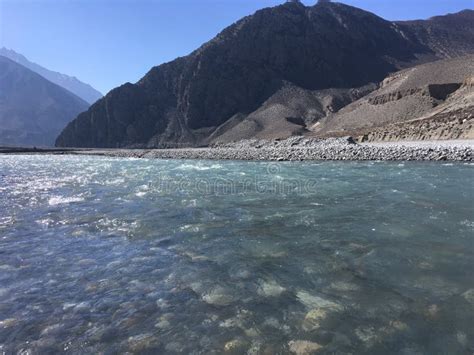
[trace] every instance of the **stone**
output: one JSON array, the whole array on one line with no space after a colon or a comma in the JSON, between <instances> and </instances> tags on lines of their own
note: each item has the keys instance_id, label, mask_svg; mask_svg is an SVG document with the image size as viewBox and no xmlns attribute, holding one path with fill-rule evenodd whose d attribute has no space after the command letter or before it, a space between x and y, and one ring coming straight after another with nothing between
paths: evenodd
<instances>
[{"instance_id":1,"label":"stone","mask_svg":"<svg viewBox=\"0 0 474 355\"><path fill-rule=\"evenodd\" d=\"M259 335L259 333L257 329L255 328L249 328L244 330L245 335L250 338L257 338Z\"/></svg>"},{"instance_id":2,"label":"stone","mask_svg":"<svg viewBox=\"0 0 474 355\"><path fill-rule=\"evenodd\" d=\"M468 338L466 334L467 333L461 332L463 331L458 331L456 334L456 338L459 344L461 344L463 346L467 346L468 342Z\"/></svg>"},{"instance_id":3,"label":"stone","mask_svg":"<svg viewBox=\"0 0 474 355\"><path fill-rule=\"evenodd\" d=\"M203 255L199 255L195 253L187 251L182 254L186 256L194 262L200 262L207 261L211 260L209 258Z\"/></svg>"},{"instance_id":4,"label":"stone","mask_svg":"<svg viewBox=\"0 0 474 355\"><path fill-rule=\"evenodd\" d=\"M344 310L344 307L337 303L325 299L318 296L315 296L303 291L297 293L297 296L300 302L304 304L307 308L311 308L304 318L302 326L304 331L311 331L319 329L321 326L322 321L326 319L329 313L334 312L339 312Z\"/></svg>"},{"instance_id":5,"label":"stone","mask_svg":"<svg viewBox=\"0 0 474 355\"><path fill-rule=\"evenodd\" d=\"M167 344L166 344L165 348L167 352L176 353L183 353L183 345L177 342L171 342Z\"/></svg>"},{"instance_id":6,"label":"stone","mask_svg":"<svg viewBox=\"0 0 474 355\"><path fill-rule=\"evenodd\" d=\"M326 310L335 311L343 311L344 307L337 303L323 298L318 296L312 295L305 291L299 291L296 296L301 303L310 309L322 308Z\"/></svg>"},{"instance_id":7,"label":"stone","mask_svg":"<svg viewBox=\"0 0 474 355\"><path fill-rule=\"evenodd\" d=\"M393 330L400 331L405 331L409 329L409 326L405 323L398 320L395 320L390 322L390 326Z\"/></svg>"},{"instance_id":8,"label":"stone","mask_svg":"<svg viewBox=\"0 0 474 355\"><path fill-rule=\"evenodd\" d=\"M55 324L48 326L43 329L40 334L42 336L44 336L58 333L63 329L64 325L60 324Z\"/></svg>"},{"instance_id":9,"label":"stone","mask_svg":"<svg viewBox=\"0 0 474 355\"><path fill-rule=\"evenodd\" d=\"M426 309L425 314L426 317L432 319L436 319L439 314L439 309L438 305L434 304L432 304Z\"/></svg>"},{"instance_id":10,"label":"stone","mask_svg":"<svg viewBox=\"0 0 474 355\"><path fill-rule=\"evenodd\" d=\"M330 284L330 288L337 291L346 292L355 291L359 290L359 286L355 284L347 282L341 281L337 281Z\"/></svg>"},{"instance_id":11,"label":"stone","mask_svg":"<svg viewBox=\"0 0 474 355\"><path fill-rule=\"evenodd\" d=\"M462 297L469 303L474 306L474 289L470 289L468 290L462 294Z\"/></svg>"},{"instance_id":12,"label":"stone","mask_svg":"<svg viewBox=\"0 0 474 355\"><path fill-rule=\"evenodd\" d=\"M278 284L276 281L272 280L267 280L269 281L262 281L259 286L257 292L260 296L267 297L277 297L281 295L286 289Z\"/></svg>"},{"instance_id":13,"label":"stone","mask_svg":"<svg viewBox=\"0 0 474 355\"><path fill-rule=\"evenodd\" d=\"M375 343L379 341L379 337L377 333L375 328L370 326L364 326L356 328L355 333L358 338L368 347L372 347Z\"/></svg>"},{"instance_id":14,"label":"stone","mask_svg":"<svg viewBox=\"0 0 474 355\"><path fill-rule=\"evenodd\" d=\"M301 340L298 340L294 341L290 341L288 344L290 352L295 354L298 355L309 355L317 353L317 352L323 348L323 346L317 343L309 341Z\"/></svg>"},{"instance_id":15,"label":"stone","mask_svg":"<svg viewBox=\"0 0 474 355\"><path fill-rule=\"evenodd\" d=\"M264 326L268 326L271 327L279 329L278 328L280 327L280 323L279 322L276 318L272 317L269 317L268 319L267 317L263 323Z\"/></svg>"},{"instance_id":16,"label":"stone","mask_svg":"<svg viewBox=\"0 0 474 355\"><path fill-rule=\"evenodd\" d=\"M146 350L149 349L155 348L159 346L159 342L158 340L153 334L149 333L144 333L146 334L142 334L135 336L129 337L128 340L128 345L130 350L134 352L141 352Z\"/></svg>"},{"instance_id":17,"label":"stone","mask_svg":"<svg viewBox=\"0 0 474 355\"><path fill-rule=\"evenodd\" d=\"M156 304L158 308L163 310L168 308L170 307L169 303L165 300L161 298L156 301Z\"/></svg>"},{"instance_id":18,"label":"stone","mask_svg":"<svg viewBox=\"0 0 474 355\"><path fill-rule=\"evenodd\" d=\"M247 350L247 355L259 355L263 352L261 351L262 347L262 344L259 342L253 342L250 347L248 351Z\"/></svg>"},{"instance_id":19,"label":"stone","mask_svg":"<svg viewBox=\"0 0 474 355\"><path fill-rule=\"evenodd\" d=\"M245 351L248 346L248 343L242 340L238 339L235 339L228 342L224 345L224 351L227 353L237 354L241 354Z\"/></svg>"},{"instance_id":20,"label":"stone","mask_svg":"<svg viewBox=\"0 0 474 355\"><path fill-rule=\"evenodd\" d=\"M319 308L312 310L306 314L304 321L302 326L305 331L311 331L319 329L321 326L321 322L326 319L327 315L327 311L323 309Z\"/></svg>"},{"instance_id":21,"label":"stone","mask_svg":"<svg viewBox=\"0 0 474 355\"><path fill-rule=\"evenodd\" d=\"M91 306L90 303L86 302L81 302L74 307L74 311L77 312L84 312L89 311Z\"/></svg>"},{"instance_id":22,"label":"stone","mask_svg":"<svg viewBox=\"0 0 474 355\"><path fill-rule=\"evenodd\" d=\"M235 296L229 292L231 291L220 286L217 286L209 291L209 292L204 294L202 297L203 301L209 304L219 306L225 306L229 305L235 301Z\"/></svg>"},{"instance_id":23,"label":"stone","mask_svg":"<svg viewBox=\"0 0 474 355\"><path fill-rule=\"evenodd\" d=\"M9 319L5 319L1 321L0 322L0 329L3 328L9 328L14 326L18 324L18 320L14 318L7 318Z\"/></svg>"},{"instance_id":24,"label":"stone","mask_svg":"<svg viewBox=\"0 0 474 355\"><path fill-rule=\"evenodd\" d=\"M163 330L168 329L171 325L171 323L166 319L161 319L161 317L159 322L155 324L155 327Z\"/></svg>"}]
</instances>

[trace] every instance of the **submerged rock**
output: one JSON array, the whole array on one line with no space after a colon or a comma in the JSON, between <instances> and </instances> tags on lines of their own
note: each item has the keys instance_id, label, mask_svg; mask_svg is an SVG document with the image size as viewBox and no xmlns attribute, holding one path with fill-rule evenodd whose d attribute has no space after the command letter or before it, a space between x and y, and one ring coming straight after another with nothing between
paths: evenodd
<instances>
[{"instance_id":1,"label":"submerged rock","mask_svg":"<svg viewBox=\"0 0 474 355\"><path fill-rule=\"evenodd\" d=\"M6 296L9 292L9 289L5 288L0 288L0 297Z\"/></svg>"},{"instance_id":2,"label":"submerged rock","mask_svg":"<svg viewBox=\"0 0 474 355\"><path fill-rule=\"evenodd\" d=\"M307 313L303 322L303 329L306 331L310 331L318 329L321 327L321 323L327 316L327 311L321 308L317 308L319 309L314 309Z\"/></svg>"},{"instance_id":3,"label":"submerged rock","mask_svg":"<svg viewBox=\"0 0 474 355\"><path fill-rule=\"evenodd\" d=\"M167 329L171 326L171 323L165 318L161 317L159 322L155 324L155 327L162 330Z\"/></svg>"},{"instance_id":4,"label":"submerged rock","mask_svg":"<svg viewBox=\"0 0 474 355\"><path fill-rule=\"evenodd\" d=\"M386 328L387 333L390 333L396 331L405 331L409 329L409 326L405 323L401 321L397 320L396 320L389 322L389 327Z\"/></svg>"},{"instance_id":5,"label":"submerged rock","mask_svg":"<svg viewBox=\"0 0 474 355\"><path fill-rule=\"evenodd\" d=\"M465 346L468 344L468 338L466 334L467 333L461 332L463 331L458 331L456 334L456 339L460 345Z\"/></svg>"},{"instance_id":6,"label":"submerged rock","mask_svg":"<svg viewBox=\"0 0 474 355\"><path fill-rule=\"evenodd\" d=\"M323 346L317 343L308 341L300 340L296 340L298 341L290 341L288 344L290 352L295 354L298 355L308 355L313 354L317 352L323 348Z\"/></svg>"},{"instance_id":7,"label":"submerged rock","mask_svg":"<svg viewBox=\"0 0 474 355\"><path fill-rule=\"evenodd\" d=\"M5 319L1 321L0 322L0 329L3 328L7 328L12 327L18 324L18 320L14 318L8 318L10 319Z\"/></svg>"},{"instance_id":8,"label":"submerged rock","mask_svg":"<svg viewBox=\"0 0 474 355\"><path fill-rule=\"evenodd\" d=\"M253 338L257 338L259 335L259 331L255 328L250 328L248 329L244 329L244 332L247 337Z\"/></svg>"},{"instance_id":9,"label":"submerged rock","mask_svg":"<svg viewBox=\"0 0 474 355\"><path fill-rule=\"evenodd\" d=\"M240 309L234 317L230 318L227 319L219 323L219 326L223 328L233 328L237 327L242 329L244 332L250 327L246 327L246 325L251 317L251 312L245 309Z\"/></svg>"},{"instance_id":10,"label":"submerged rock","mask_svg":"<svg viewBox=\"0 0 474 355\"><path fill-rule=\"evenodd\" d=\"M330 288L337 291L344 292L348 292L355 291L359 290L359 286L355 284L347 282L341 281L338 281L331 283Z\"/></svg>"},{"instance_id":11,"label":"submerged rock","mask_svg":"<svg viewBox=\"0 0 474 355\"><path fill-rule=\"evenodd\" d=\"M64 324L54 324L44 328L41 332L40 335L43 336L54 334L58 334L62 330L65 328Z\"/></svg>"},{"instance_id":12,"label":"submerged rock","mask_svg":"<svg viewBox=\"0 0 474 355\"><path fill-rule=\"evenodd\" d=\"M191 260L191 261L196 262L208 261L211 260L207 257L203 255L201 255L188 251L187 251L182 254Z\"/></svg>"},{"instance_id":13,"label":"submerged rock","mask_svg":"<svg viewBox=\"0 0 474 355\"><path fill-rule=\"evenodd\" d=\"M279 323L278 319L277 319L273 317L269 317L268 319L267 317L263 323L264 326L266 326L278 329L280 327L280 323Z\"/></svg>"},{"instance_id":14,"label":"submerged rock","mask_svg":"<svg viewBox=\"0 0 474 355\"><path fill-rule=\"evenodd\" d=\"M213 305L222 306L226 306L234 302L236 297L229 292L231 291L220 286L218 286L205 293L202 297L203 301L209 304Z\"/></svg>"},{"instance_id":15,"label":"submerged rock","mask_svg":"<svg viewBox=\"0 0 474 355\"><path fill-rule=\"evenodd\" d=\"M243 340L239 339L235 339L226 343L224 347L224 351L227 353L236 354L243 354L248 346L248 343Z\"/></svg>"},{"instance_id":16,"label":"submerged rock","mask_svg":"<svg viewBox=\"0 0 474 355\"><path fill-rule=\"evenodd\" d=\"M159 309L163 310L169 308L170 306L168 302L164 299L161 298L156 301L156 305Z\"/></svg>"},{"instance_id":17,"label":"submerged rock","mask_svg":"<svg viewBox=\"0 0 474 355\"><path fill-rule=\"evenodd\" d=\"M335 311L343 311L344 307L338 303L328 300L318 296L312 295L305 291L301 291L296 294L299 301L306 307L311 309L322 308L326 310Z\"/></svg>"},{"instance_id":18,"label":"submerged rock","mask_svg":"<svg viewBox=\"0 0 474 355\"><path fill-rule=\"evenodd\" d=\"M438 317L440 308L437 306L439 305L433 304L429 306L424 313L426 317L430 319L434 319Z\"/></svg>"},{"instance_id":19,"label":"submerged rock","mask_svg":"<svg viewBox=\"0 0 474 355\"><path fill-rule=\"evenodd\" d=\"M474 306L474 289L469 289L469 290L463 293L462 296L464 299L472 305Z\"/></svg>"},{"instance_id":20,"label":"submerged rock","mask_svg":"<svg viewBox=\"0 0 474 355\"><path fill-rule=\"evenodd\" d=\"M261 354L262 344L259 342L253 342L250 347L248 351L247 350L247 355L259 355Z\"/></svg>"},{"instance_id":21,"label":"submerged rock","mask_svg":"<svg viewBox=\"0 0 474 355\"><path fill-rule=\"evenodd\" d=\"M363 342L366 347L372 347L377 343L383 341L387 336L391 336L397 333L404 332L408 330L409 326L405 323L399 320L391 320L387 325L376 328L372 326L364 326L358 327L355 331L356 336Z\"/></svg>"},{"instance_id":22,"label":"submerged rock","mask_svg":"<svg viewBox=\"0 0 474 355\"><path fill-rule=\"evenodd\" d=\"M250 270L244 268L240 268L235 270L232 269L230 272L230 277L233 279L249 279L252 275Z\"/></svg>"},{"instance_id":23,"label":"submerged rock","mask_svg":"<svg viewBox=\"0 0 474 355\"><path fill-rule=\"evenodd\" d=\"M240 327L242 326L242 324L241 320L236 317L234 317L225 320L219 323L219 326L223 328L227 328Z\"/></svg>"},{"instance_id":24,"label":"submerged rock","mask_svg":"<svg viewBox=\"0 0 474 355\"><path fill-rule=\"evenodd\" d=\"M379 337L375 328L370 326L361 326L363 327L358 327L355 331L355 335L368 347L372 347L375 343L379 341Z\"/></svg>"},{"instance_id":25,"label":"submerged rock","mask_svg":"<svg viewBox=\"0 0 474 355\"><path fill-rule=\"evenodd\" d=\"M167 352L176 353L182 353L183 351L183 345L177 342L172 342L167 344L166 344L165 348Z\"/></svg>"},{"instance_id":26,"label":"submerged rock","mask_svg":"<svg viewBox=\"0 0 474 355\"><path fill-rule=\"evenodd\" d=\"M153 334L149 333L144 333L146 334L142 334L128 338L128 343L129 349L133 352L141 352L145 350L150 349L157 348L160 344L158 340Z\"/></svg>"},{"instance_id":27,"label":"submerged rock","mask_svg":"<svg viewBox=\"0 0 474 355\"><path fill-rule=\"evenodd\" d=\"M338 303L322 298L318 296L315 296L303 291L297 293L297 297L300 302L303 303L306 307L311 309L306 315L302 325L302 328L306 331L312 331L321 328L321 322L326 319L329 313L334 312L339 312L344 310L344 307Z\"/></svg>"},{"instance_id":28,"label":"submerged rock","mask_svg":"<svg viewBox=\"0 0 474 355\"><path fill-rule=\"evenodd\" d=\"M286 289L278 284L276 281L272 280L267 280L269 281L262 281L259 286L257 292L260 296L267 297L276 297L281 295Z\"/></svg>"},{"instance_id":29,"label":"submerged rock","mask_svg":"<svg viewBox=\"0 0 474 355\"><path fill-rule=\"evenodd\" d=\"M460 291L457 285L450 281L438 276L423 276L415 281L414 286L422 291L431 293L437 297L442 298L447 298L456 294L459 294Z\"/></svg>"}]
</instances>

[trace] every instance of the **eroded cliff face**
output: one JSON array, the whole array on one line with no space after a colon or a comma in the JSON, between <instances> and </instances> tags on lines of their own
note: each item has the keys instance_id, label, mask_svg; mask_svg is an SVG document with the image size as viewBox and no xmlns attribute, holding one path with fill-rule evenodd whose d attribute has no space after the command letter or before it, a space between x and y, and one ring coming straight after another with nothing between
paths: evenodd
<instances>
[{"instance_id":1,"label":"eroded cliff face","mask_svg":"<svg viewBox=\"0 0 474 355\"><path fill-rule=\"evenodd\" d=\"M438 100L442 97L444 101L437 105L429 112L421 117L404 122L399 122L385 126L372 129L358 135L358 140L371 142L386 141L402 141L435 140L470 139L474 139L474 71L472 76L468 76L462 83L448 86L448 91L443 90L443 85L437 86L433 94ZM457 86L458 90L450 91Z\"/></svg>"},{"instance_id":2,"label":"eroded cliff face","mask_svg":"<svg viewBox=\"0 0 474 355\"><path fill-rule=\"evenodd\" d=\"M396 123L383 127L375 129L363 135L357 137L358 142L378 142L401 141L445 140L462 139L474 139L474 108L469 109L460 109L455 111L439 113L427 119L420 119L407 122Z\"/></svg>"},{"instance_id":3,"label":"eroded cliff face","mask_svg":"<svg viewBox=\"0 0 474 355\"><path fill-rule=\"evenodd\" d=\"M427 21L411 24L391 23L365 11L337 3L321 3L308 8L298 2L291 2L277 7L264 9L243 19L226 29L215 38L188 56L154 68L137 84L126 84L114 90L67 126L55 143L59 146L94 147L173 147L208 145L211 137L216 140L252 113L258 111L265 102L287 85L311 91L332 88L353 88L380 81L390 73L416 62L450 54L440 53L431 38L431 32L425 30ZM288 117L279 117L271 131L278 135L280 129L292 132L294 127L279 123ZM456 52L474 50L474 45L463 43L463 48ZM444 29L443 36L456 36L448 26ZM298 117L289 117L291 124L298 126ZM254 129L250 128L239 132L252 134ZM285 100L294 103L298 99L297 89L293 100ZM320 103L315 101L315 110Z\"/></svg>"},{"instance_id":4,"label":"eroded cliff face","mask_svg":"<svg viewBox=\"0 0 474 355\"><path fill-rule=\"evenodd\" d=\"M391 75L381 82L378 89L334 113L327 116L312 127L313 134L324 136L338 136L342 135L367 136L363 139L370 141L385 140L430 139L448 139L467 138L471 129L469 123L471 119L470 115L474 110L474 91L470 82L474 73L474 54L457 58L442 60L421 65L406 69ZM462 120L458 122L461 116Z\"/></svg>"}]
</instances>

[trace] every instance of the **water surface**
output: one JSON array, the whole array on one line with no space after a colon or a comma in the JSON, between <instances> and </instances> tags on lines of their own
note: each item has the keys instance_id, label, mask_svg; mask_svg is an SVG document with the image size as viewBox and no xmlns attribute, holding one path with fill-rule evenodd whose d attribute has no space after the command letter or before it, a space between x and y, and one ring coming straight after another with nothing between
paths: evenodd
<instances>
[{"instance_id":1,"label":"water surface","mask_svg":"<svg viewBox=\"0 0 474 355\"><path fill-rule=\"evenodd\" d=\"M148 160L43 155L39 156L0 156L0 353L122 353L219 354L225 352L244 354L281 354L312 349L322 354L472 354L474 347L474 233L474 165L466 164L362 162L285 163Z\"/></svg>"}]
</instances>

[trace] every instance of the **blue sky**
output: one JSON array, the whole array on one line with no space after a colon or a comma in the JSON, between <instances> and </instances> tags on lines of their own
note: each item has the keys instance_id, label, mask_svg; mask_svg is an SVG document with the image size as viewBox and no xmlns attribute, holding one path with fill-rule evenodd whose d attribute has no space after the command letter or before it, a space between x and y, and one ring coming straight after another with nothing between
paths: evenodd
<instances>
[{"instance_id":1,"label":"blue sky","mask_svg":"<svg viewBox=\"0 0 474 355\"><path fill-rule=\"evenodd\" d=\"M280 4L285 0L128 0L0 0L0 45L13 49L31 60L52 70L76 76L104 93L115 87L128 81L136 82L153 66L187 54L240 18L264 7ZM474 7L474 0L343 0L342 2L371 11L387 19L395 20L424 18ZM302 1L308 5L314 4L316 0Z\"/></svg>"}]
</instances>

